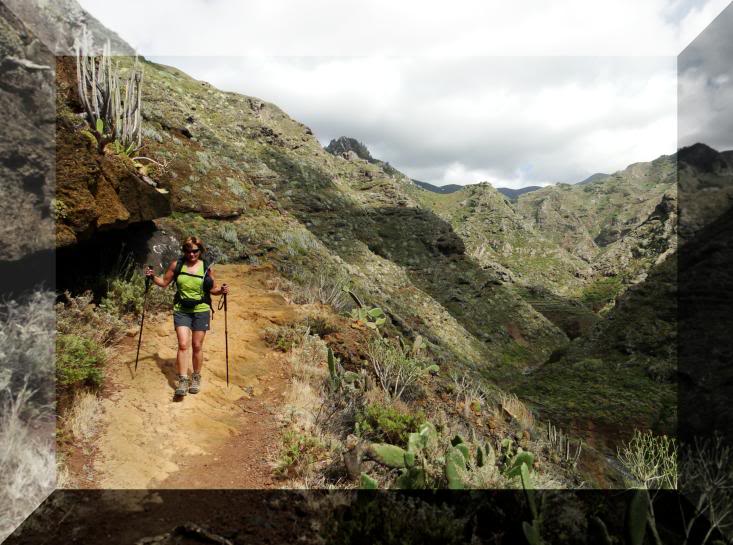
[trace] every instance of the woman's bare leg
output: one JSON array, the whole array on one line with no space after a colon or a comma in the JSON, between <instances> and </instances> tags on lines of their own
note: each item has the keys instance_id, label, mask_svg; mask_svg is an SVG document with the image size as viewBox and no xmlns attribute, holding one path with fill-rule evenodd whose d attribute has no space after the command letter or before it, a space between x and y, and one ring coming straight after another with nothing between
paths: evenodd
<instances>
[{"instance_id":1,"label":"woman's bare leg","mask_svg":"<svg viewBox=\"0 0 733 545\"><path fill-rule=\"evenodd\" d=\"M176 362L176 366L178 375L188 375L188 370L191 365L191 357L189 353L189 350L191 346L191 329L185 326L179 326L175 328L178 340L178 349Z\"/></svg>"},{"instance_id":2,"label":"woman's bare leg","mask_svg":"<svg viewBox=\"0 0 733 545\"><path fill-rule=\"evenodd\" d=\"M193 362L193 373L200 373L202 368L203 362L203 344L206 332L207 331L193 331L192 334Z\"/></svg>"}]
</instances>

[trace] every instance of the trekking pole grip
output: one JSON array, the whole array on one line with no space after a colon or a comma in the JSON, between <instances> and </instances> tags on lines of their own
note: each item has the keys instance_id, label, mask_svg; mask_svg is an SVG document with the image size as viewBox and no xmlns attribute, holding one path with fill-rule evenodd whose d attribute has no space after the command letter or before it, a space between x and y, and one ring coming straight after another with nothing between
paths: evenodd
<instances>
[{"instance_id":1,"label":"trekking pole grip","mask_svg":"<svg viewBox=\"0 0 733 545\"><path fill-rule=\"evenodd\" d=\"M147 292L153 280L153 276L152 275L150 276L146 275L145 282L145 292ZM146 268L153 269L153 266L148 264Z\"/></svg>"}]
</instances>

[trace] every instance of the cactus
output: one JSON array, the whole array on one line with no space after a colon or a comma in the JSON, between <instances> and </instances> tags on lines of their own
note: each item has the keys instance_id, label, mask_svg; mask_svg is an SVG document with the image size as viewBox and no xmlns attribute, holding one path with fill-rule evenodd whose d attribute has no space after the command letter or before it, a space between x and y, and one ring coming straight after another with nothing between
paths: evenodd
<instances>
[{"instance_id":1,"label":"cactus","mask_svg":"<svg viewBox=\"0 0 733 545\"><path fill-rule=\"evenodd\" d=\"M405 457L406 451L400 447L394 445L383 443L374 443L369 446L367 451L369 455L374 461L391 468L402 468L406 467L405 462Z\"/></svg>"},{"instance_id":2,"label":"cactus","mask_svg":"<svg viewBox=\"0 0 733 545\"><path fill-rule=\"evenodd\" d=\"M377 489L378 485L377 481L365 473L361 473L360 480L360 488L370 490Z\"/></svg>"},{"instance_id":3,"label":"cactus","mask_svg":"<svg viewBox=\"0 0 733 545\"><path fill-rule=\"evenodd\" d=\"M331 388L335 391L339 390L341 386L341 375L338 368L338 361L335 357L331 348L328 346L327 354L327 358Z\"/></svg>"},{"instance_id":4,"label":"cactus","mask_svg":"<svg viewBox=\"0 0 733 545\"><path fill-rule=\"evenodd\" d=\"M496 463L496 457L495 452L492 446L488 442L484 448L484 465L489 466L494 466Z\"/></svg>"},{"instance_id":5,"label":"cactus","mask_svg":"<svg viewBox=\"0 0 733 545\"><path fill-rule=\"evenodd\" d=\"M613 545L613 541L604 522L597 516L593 516L590 520L591 524L596 528L596 534L600 537L602 541L602 545Z\"/></svg>"},{"instance_id":6,"label":"cactus","mask_svg":"<svg viewBox=\"0 0 733 545\"><path fill-rule=\"evenodd\" d=\"M484 450L480 445L477 447L476 454L476 466L480 468L485 466L485 455Z\"/></svg>"},{"instance_id":7,"label":"cactus","mask_svg":"<svg viewBox=\"0 0 733 545\"><path fill-rule=\"evenodd\" d=\"M369 309L360 306L360 308L352 309L351 314L352 319L362 322L368 327L372 329L376 329L381 326L386 322L386 316L380 307L376 307Z\"/></svg>"},{"instance_id":8,"label":"cactus","mask_svg":"<svg viewBox=\"0 0 733 545\"><path fill-rule=\"evenodd\" d=\"M526 464L529 470L533 467L534 461L534 456L531 452L521 451L516 454L509 464L508 462L503 474L508 478L520 476L521 468L521 464Z\"/></svg>"},{"instance_id":9,"label":"cactus","mask_svg":"<svg viewBox=\"0 0 733 545\"><path fill-rule=\"evenodd\" d=\"M142 147L141 98L141 87L143 79L143 69L137 58L125 81L121 83L121 72L118 64L112 65L111 45L108 39L102 50L102 54L98 59L91 55L93 47L91 34L84 27L80 39L75 45L77 76L77 88L79 99L86 113L87 119L97 141L97 151L102 154L107 144L115 143L119 153L131 154Z\"/></svg>"},{"instance_id":10,"label":"cactus","mask_svg":"<svg viewBox=\"0 0 733 545\"><path fill-rule=\"evenodd\" d=\"M445 464L444 471L448 484L448 488L456 490L464 489L465 485L463 479L463 473L465 470L465 459L461 451L454 447L450 447L446 453L445 458Z\"/></svg>"},{"instance_id":11,"label":"cactus","mask_svg":"<svg viewBox=\"0 0 733 545\"><path fill-rule=\"evenodd\" d=\"M363 308L364 305L355 293L347 288L348 287L344 287L343 290L344 291L350 296L357 306L359 308Z\"/></svg>"},{"instance_id":12,"label":"cactus","mask_svg":"<svg viewBox=\"0 0 733 545\"><path fill-rule=\"evenodd\" d=\"M425 469L414 467L402 470L400 476L395 481L395 486L399 489L422 489L426 488L427 480Z\"/></svg>"},{"instance_id":13,"label":"cactus","mask_svg":"<svg viewBox=\"0 0 733 545\"><path fill-rule=\"evenodd\" d=\"M531 545L541 545L542 542L538 526L538 521L534 520L531 525L525 521L522 524L523 532L527 541Z\"/></svg>"},{"instance_id":14,"label":"cactus","mask_svg":"<svg viewBox=\"0 0 733 545\"><path fill-rule=\"evenodd\" d=\"M454 436L454 437L451 441L451 445L455 447L456 446L465 443L465 440L458 434Z\"/></svg>"},{"instance_id":15,"label":"cactus","mask_svg":"<svg viewBox=\"0 0 733 545\"><path fill-rule=\"evenodd\" d=\"M327 350L327 359L329 374L329 383L332 391L339 391L342 387L347 386L352 390L363 388L366 382L361 380L363 376L358 373L350 371L343 371L338 360L334 355L330 346Z\"/></svg>"},{"instance_id":16,"label":"cactus","mask_svg":"<svg viewBox=\"0 0 733 545\"><path fill-rule=\"evenodd\" d=\"M631 500L628 508L627 517L627 534L630 545L643 545L646 527L649 514L649 498L646 490L637 490Z\"/></svg>"},{"instance_id":17,"label":"cactus","mask_svg":"<svg viewBox=\"0 0 733 545\"><path fill-rule=\"evenodd\" d=\"M511 458L514 444L512 438L506 438L501 441L499 451L499 455L504 455L507 459Z\"/></svg>"},{"instance_id":18,"label":"cactus","mask_svg":"<svg viewBox=\"0 0 733 545\"><path fill-rule=\"evenodd\" d=\"M417 432L409 433L408 440L408 444L407 448L408 452L417 453L419 452L427 446L427 441L425 436Z\"/></svg>"},{"instance_id":19,"label":"cactus","mask_svg":"<svg viewBox=\"0 0 733 545\"><path fill-rule=\"evenodd\" d=\"M437 439L437 433L435 428L433 424L429 422L425 422L420 426L418 431L421 436L425 437L426 442L428 441Z\"/></svg>"},{"instance_id":20,"label":"cactus","mask_svg":"<svg viewBox=\"0 0 733 545\"><path fill-rule=\"evenodd\" d=\"M410 468L411 468L415 466L416 458L416 453L408 451L405 452L404 457L404 463L405 467Z\"/></svg>"},{"instance_id":21,"label":"cactus","mask_svg":"<svg viewBox=\"0 0 733 545\"><path fill-rule=\"evenodd\" d=\"M470 458L470 454L469 449L467 444L463 443L458 443L460 444L455 445L454 449L455 448L459 450L463 456L466 463L467 464Z\"/></svg>"},{"instance_id":22,"label":"cactus","mask_svg":"<svg viewBox=\"0 0 733 545\"><path fill-rule=\"evenodd\" d=\"M538 519L539 516L535 498L536 493L530 477L530 471L528 467L525 463L521 463L520 468L520 475L523 488L534 520Z\"/></svg>"}]
</instances>

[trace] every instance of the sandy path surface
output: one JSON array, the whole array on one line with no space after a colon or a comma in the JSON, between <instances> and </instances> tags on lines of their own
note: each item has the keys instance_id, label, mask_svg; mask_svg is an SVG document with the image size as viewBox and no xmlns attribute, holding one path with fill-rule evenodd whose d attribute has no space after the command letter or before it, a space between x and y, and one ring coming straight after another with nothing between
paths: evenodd
<instances>
[{"instance_id":1,"label":"sandy path surface","mask_svg":"<svg viewBox=\"0 0 733 545\"><path fill-rule=\"evenodd\" d=\"M276 415L281 405L288 378L284 357L266 345L262 339L262 330L274 324L283 324L296 319L296 311L283 298L265 288L265 281L272 273L270 269L239 265L220 265L215 268L217 281L229 283L228 315L230 387L226 385L224 312L217 312L205 340L202 392L174 401L176 338L170 314L146 318L137 376L133 375L137 337L126 338L108 373L107 395L103 401L102 430L95 441L93 458L89 462L95 488L263 488L272 486L269 458L277 449L279 437Z\"/></svg>"}]
</instances>

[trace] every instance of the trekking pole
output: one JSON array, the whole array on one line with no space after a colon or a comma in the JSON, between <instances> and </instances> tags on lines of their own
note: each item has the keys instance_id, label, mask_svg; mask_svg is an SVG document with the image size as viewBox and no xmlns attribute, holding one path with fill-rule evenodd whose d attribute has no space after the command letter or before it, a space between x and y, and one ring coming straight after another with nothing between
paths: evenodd
<instances>
[{"instance_id":1,"label":"trekking pole","mask_svg":"<svg viewBox=\"0 0 733 545\"><path fill-rule=\"evenodd\" d=\"M142 333L143 329L147 297L150 285L152 281L152 276L146 276L145 282L145 286L143 307L140 328L136 357L135 364L135 373L136 375L141 344ZM153 266L147 265L148 268L152 268Z\"/></svg>"},{"instance_id":2,"label":"trekking pole","mask_svg":"<svg viewBox=\"0 0 733 545\"><path fill-rule=\"evenodd\" d=\"M227 312L227 295L225 292L220 299L218 306L218 310L224 309L225 323L225 348L226 370L226 377L227 387L229 387L229 375L228 352L228 335Z\"/></svg>"}]
</instances>

